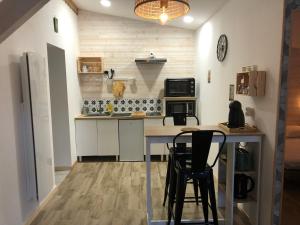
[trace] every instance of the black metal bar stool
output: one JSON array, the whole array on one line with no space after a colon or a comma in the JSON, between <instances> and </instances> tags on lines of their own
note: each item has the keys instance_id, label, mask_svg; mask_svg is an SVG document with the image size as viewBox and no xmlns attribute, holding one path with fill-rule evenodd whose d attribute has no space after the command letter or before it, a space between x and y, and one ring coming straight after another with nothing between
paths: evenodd
<instances>
[{"instance_id":1,"label":"black metal bar stool","mask_svg":"<svg viewBox=\"0 0 300 225\"><path fill-rule=\"evenodd\" d=\"M201 200L204 214L205 224L208 224L208 209L211 208L213 219L213 224L218 225L218 220L217 209L214 185L213 169L226 142L226 136L222 131L214 130L199 130L201 131L185 132L179 133L173 140L173 149L175 156L178 148L177 140L183 135L190 133L192 134L192 154L183 154L179 157L174 159L173 171L171 167L171 169L168 208L168 225L169 225L172 217L174 217L174 224L177 225L181 224L182 213L183 209L187 182L191 180L197 180L201 194ZM220 135L222 137L218 153L212 165L208 165L207 162L212 140L214 134ZM173 214L173 207L175 203L175 213ZM210 206L208 202L208 196L209 194Z\"/></svg>"},{"instance_id":2,"label":"black metal bar stool","mask_svg":"<svg viewBox=\"0 0 300 225\"><path fill-rule=\"evenodd\" d=\"M163 126L167 125L166 124L166 118L173 118L173 125L176 126L186 126L187 124L187 117L191 117L195 119L196 123L196 125L199 125L199 119L195 116L190 116L185 113L173 113L172 116L165 116L163 119ZM165 205L168 194L168 190L170 181L170 174L172 162L175 156L174 157L174 152L172 147L169 147L168 143L167 142L167 147L169 151L168 161L166 177L165 187L163 205L164 207ZM178 146L177 157L180 157L180 151L184 153L190 153L191 155L191 148L186 146L186 143L179 143ZM198 185L196 180L194 180L193 183L194 188L195 200L195 201L197 205L199 201L198 198ZM180 146L180 150L179 152L179 148Z\"/></svg>"}]
</instances>

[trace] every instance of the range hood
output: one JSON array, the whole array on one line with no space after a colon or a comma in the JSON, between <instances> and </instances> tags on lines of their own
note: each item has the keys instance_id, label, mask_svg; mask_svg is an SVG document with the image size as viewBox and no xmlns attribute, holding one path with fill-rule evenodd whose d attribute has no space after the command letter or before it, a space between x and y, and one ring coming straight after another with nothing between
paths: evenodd
<instances>
[{"instance_id":1,"label":"range hood","mask_svg":"<svg viewBox=\"0 0 300 225\"><path fill-rule=\"evenodd\" d=\"M150 57L148 58L136 58L135 61L137 64L163 64L167 62L167 59L165 58L154 58Z\"/></svg>"}]
</instances>

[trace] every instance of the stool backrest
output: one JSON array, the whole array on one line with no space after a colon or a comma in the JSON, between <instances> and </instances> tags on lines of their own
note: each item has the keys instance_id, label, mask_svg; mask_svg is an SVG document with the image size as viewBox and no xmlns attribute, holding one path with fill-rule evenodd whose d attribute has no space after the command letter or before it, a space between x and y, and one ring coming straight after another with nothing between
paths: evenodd
<instances>
[{"instance_id":1,"label":"stool backrest","mask_svg":"<svg viewBox=\"0 0 300 225\"><path fill-rule=\"evenodd\" d=\"M175 136L173 140L173 147L175 150L175 154L176 152L176 148L180 146L177 145L177 139L181 136L190 133L192 134L192 171L203 171L206 167L212 141L214 134L218 134L222 137L220 142L219 149L218 153L211 167L214 167L226 142L226 136L224 132L217 130L202 130L198 131L190 131L182 132Z\"/></svg>"},{"instance_id":2,"label":"stool backrest","mask_svg":"<svg viewBox=\"0 0 300 225\"><path fill-rule=\"evenodd\" d=\"M207 162L210 149L213 135L213 131L198 131L196 132L192 132L192 171L197 171L201 170L201 171L205 169Z\"/></svg>"},{"instance_id":3,"label":"stool backrest","mask_svg":"<svg viewBox=\"0 0 300 225\"><path fill-rule=\"evenodd\" d=\"M173 125L176 126L186 126L187 124L187 117L191 117L195 118L196 122L195 126L196 125L200 125L199 120L196 115L192 116L188 115L185 113L174 113L170 116L165 116L163 119L163 124L165 127L166 123L166 118L173 118Z\"/></svg>"}]
</instances>

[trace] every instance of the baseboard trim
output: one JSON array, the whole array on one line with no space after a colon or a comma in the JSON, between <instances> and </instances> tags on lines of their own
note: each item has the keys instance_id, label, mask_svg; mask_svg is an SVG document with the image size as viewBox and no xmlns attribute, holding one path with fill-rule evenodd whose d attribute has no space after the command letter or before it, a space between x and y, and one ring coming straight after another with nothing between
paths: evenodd
<instances>
[{"instance_id":1,"label":"baseboard trim","mask_svg":"<svg viewBox=\"0 0 300 225\"><path fill-rule=\"evenodd\" d=\"M55 171L65 171L73 169L72 168L72 166L57 166L59 167L55 167Z\"/></svg>"},{"instance_id":2,"label":"baseboard trim","mask_svg":"<svg viewBox=\"0 0 300 225\"><path fill-rule=\"evenodd\" d=\"M59 166L55 167L55 171L63 171L70 170L71 171L77 163L77 161L76 161L70 166Z\"/></svg>"},{"instance_id":3,"label":"baseboard trim","mask_svg":"<svg viewBox=\"0 0 300 225\"><path fill-rule=\"evenodd\" d=\"M53 188L46 197L37 207L29 217L26 221L24 225L31 225L35 219L36 219L39 214L56 193L59 186L55 185L54 186ZM76 160L71 167L68 167L70 171L69 174L71 171L77 163ZM56 171L56 168L55 169Z\"/></svg>"},{"instance_id":4,"label":"baseboard trim","mask_svg":"<svg viewBox=\"0 0 300 225\"><path fill-rule=\"evenodd\" d=\"M57 191L57 187L59 187L55 185L54 187L47 196L37 207L29 217L26 222L25 225L31 225L34 220L35 220L38 215L42 210L45 206L47 204Z\"/></svg>"}]
</instances>

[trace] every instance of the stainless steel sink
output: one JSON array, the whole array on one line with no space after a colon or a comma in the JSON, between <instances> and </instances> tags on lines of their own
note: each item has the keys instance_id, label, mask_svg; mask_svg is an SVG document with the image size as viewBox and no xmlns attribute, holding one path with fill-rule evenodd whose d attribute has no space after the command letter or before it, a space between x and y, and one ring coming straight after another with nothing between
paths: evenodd
<instances>
[{"instance_id":1,"label":"stainless steel sink","mask_svg":"<svg viewBox=\"0 0 300 225\"><path fill-rule=\"evenodd\" d=\"M131 113L112 113L111 117L127 117L131 116Z\"/></svg>"},{"instance_id":2,"label":"stainless steel sink","mask_svg":"<svg viewBox=\"0 0 300 225\"><path fill-rule=\"evenodd\" d=\"M87 116L91 117L96 116L110 116L110 114L108 113L90 113L85 116Z\"/></svg>"}]
</instances>

